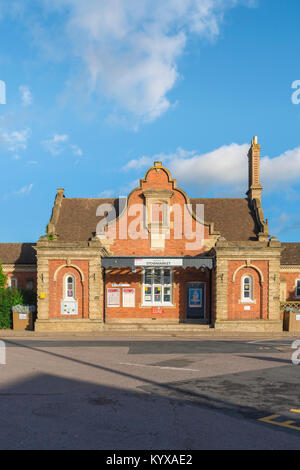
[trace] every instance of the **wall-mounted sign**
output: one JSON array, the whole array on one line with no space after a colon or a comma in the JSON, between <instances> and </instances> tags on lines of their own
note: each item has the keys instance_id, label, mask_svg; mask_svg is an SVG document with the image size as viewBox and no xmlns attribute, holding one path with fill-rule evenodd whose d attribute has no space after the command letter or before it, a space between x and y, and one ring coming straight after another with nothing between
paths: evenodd
<instances>
[{"instance_id":1,"label":"wall-mounted sign","mask_svg":"<svg viewBox=\"0 0 300 470\"><path fill-rule=\"evenodd\" d=\"M122 284L112 284L112 287L130 287L130 284L124 283Z\"/></svg>"},{"instance_id":2,"label":"wall-mounted sign","mask_svg":"<svg viewBox=\"0 0 300 470\"><path fill-rule=\"evenodd\" d=\"M123 307L126 308L131 308L135 307L135 289L133 288L124 288L123 291Z\"/></svg>"},{"instance_id":3,"label":"wall-mounted sign","mask_svg":"<svg viewBox=\"0 0 300 470\"><path fill-rule=\"evenodd\" d=\"M164 308L162 307L152 307L151 313L154 315L159 314L164 314Z\"/></svg>"},{"instance_id":4,"label":"wall-mounted sign","mask_svg":"<svg viewBox=\"0 0 300 470\"><path fill-rule=\"evenodd\" d=\"M24 314L19 314L19 320L27 320L27 314L26 313Z\"/></svg>"},{"instance_id":5,"label":"wall-mounted sign","mask_svg":"<svg viewBox=\"0 0 300 470\"><path fill-rule=\"evenodd\" d=\"M192 308L201 308L202 306L202 289L200 288L190 288L189 291L189 307Z\"/></svg>"},{"instance_id":6,"label":"wall-mounted sign","mask_svg":"<svg viewBox=\"0 0 300 470\"><path fill-rule=\"evenodd\" d=\"M107 288L107 306L110 307L120 307L120 289L118 288Z\"/></svg>"},{"instance_id":7,"label":"wall-mounted sign","mask_svg":"<svg viewBox=\"0 0 300 470\"><path fill-rule=\"evenodd\" d=\"M135 266L149 266L149 267L153 266L157 266L162 267L166 266L170 267L175 266L183 266L183 259L175 259L169 258L171 259L163 258L142 258L138 259L135 259L134 262Z\"/></svg>"},{"instance_id":8,"label":"wall-mounted sign","mask_svg":"<svg viewBox=\"0 0 300 470\"><path fill-rule=\"evenodd\" d=\"M296 321L300 321L300 315L296 315Z\"/></svg>"},{"instance_id":9,"label":"wall-mounted sign","mask_svg":"<svg viewBox=\"0 0 300 470\"><path fill-rule=\"evenodd\" d=\"M244 309L244 311L250 311L251 309L251 307L249 306L245 306Z\"/></svg>"}]
</instances>

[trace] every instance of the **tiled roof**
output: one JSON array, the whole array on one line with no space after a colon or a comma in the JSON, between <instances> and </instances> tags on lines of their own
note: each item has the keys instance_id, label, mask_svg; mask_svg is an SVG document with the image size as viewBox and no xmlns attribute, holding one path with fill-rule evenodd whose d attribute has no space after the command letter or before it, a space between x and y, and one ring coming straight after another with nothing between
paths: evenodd
<instances>
[{"instance_id":1,"label":"tiled roof","mask_svg":"<svg viewBox=\"0 0 300 470\"><path fill-rule=\"evenodd\" d=\"M0 243L0 261L4 264L27 264L32 265L36 264L36 253L34 247L37 245L33 243Z\"/></svg>"},{"instance_id":2,"label":"tiled roof","mask_svg":"<svg viewBox=\"0 0 300 470\"><path fill-rule=\"evenodd\" d=\"M241 241L256 240L258 231L255 222L254 216L249 206L247 199L225 199L227 198L221 199L202 199L191 199L192 205L199 204L204 204L204 220L208 223L214 223L214 230L221 233L221 236L225 238L228 241Z\"/></svg>"},{"instance_id":3,"label":"tiled roof","mask_svg":"<svg viewBox=\"0 0 300 470\"><path fill-rule=\"evenodd\" d=\"M96 216L97 208L102 204L112 204L116 206L116 212L118 215L118 199L103 199L97 198L93 199L83 198L63 198L62 203L56 228L56 232L60 241L68 241L72 242L81 241L88 241L95 236L97 225L103 217Z\"/></svg>"},{"instance_id":4,"label":"tiled roof","mask_svg":"<svg viewBox=\"0 0 300 470\"><path fill-rule=\"evenodd\" d=\"M204 204L204 217L206 222L214 223L214 230L219 232L229 241L242 241L255 240L257 232L254 217L249 207L247 199L191 199L191 204L195 207L196 204ZM56 226L56 232L59 236L59 240L72 242L81 241L86 241L92 238L95 234L97 225L102 218L95 215L99 205L107 203L115 205L117 214L119 213L118 206L118 199L101 199L71 198L63 198L59 216Z\"/></svg>"},{"instance_id":5,"label":"tiled roof","mask_svg":"<svg viewBox=\"0 0 300 470\"><path fill-rule=\"evenodd\" d=\"M283 251L282 249L281 260L281 264L284 265L300 265L300 243L282 243Z\"/></svg>"}]
</instances>

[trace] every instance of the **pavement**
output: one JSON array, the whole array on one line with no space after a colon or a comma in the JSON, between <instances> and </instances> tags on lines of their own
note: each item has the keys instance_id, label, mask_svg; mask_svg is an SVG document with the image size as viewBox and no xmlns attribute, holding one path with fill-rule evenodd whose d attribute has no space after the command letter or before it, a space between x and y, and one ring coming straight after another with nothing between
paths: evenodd
<instances>
[{"instance_id":1,"label":"pavement","mask_svg":"<svg viewBox=\"0 0 300 470\"><path fill-rule=\"evenodd\" d=\"M300 366L293 365L291 358L295 350L290 349L295 338L284 335L274 338L205 338L146 335L99 335L95 336L51 335L6 335L1 332L0 337L6 345L6 364L0 365L0 449L73 449L144 450L247 449L300 449Z\"/></svg>"},{"instance_id":2,"label":"pavement","mask_svg":"<svg viewBox=\"0 0 300 470\"><path fill-rule=\"evenodd\" d=\"M300 337L300 333L283 331L278 333L270 332L255 332L251 333L247 332L226 331L210 329L205 331L197 330L178 330L166 329L154 331L155 330L143 330L136 328L131 330L125 329L102 330L89 332L81 331L75 331L71 333L66 331L62 331L52 332L23 330L21 331L9 329L0 330L0 337L33 338L53 338L54 336L57 338L88 338L92 339L96 338L119 337L161 337L165 338L172 337L180 338L183 337L203 339L217 339L222 338L229 339L250 338L254 339L258 338L271 339L280 339L296 338Z\"/></svg>"}]
</instances>

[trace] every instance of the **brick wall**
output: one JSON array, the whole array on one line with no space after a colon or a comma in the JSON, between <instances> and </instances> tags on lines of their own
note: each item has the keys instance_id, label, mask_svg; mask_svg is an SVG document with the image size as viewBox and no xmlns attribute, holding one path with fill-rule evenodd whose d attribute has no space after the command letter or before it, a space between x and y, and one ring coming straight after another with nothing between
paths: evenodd
<instances>
[{"instance_id":1,"label":"brick wall","mask_svg":"<svg viewBox=\"0 0 300 470\"><path fill-rule=\"evenodd\" d=\"M210 305L209 273L204 273L195 269L173 269L173 307L164 307L164 314L152 314L152 307L142 307L143 283L143 276L141 268L134 273L127 269L117 270L116 269L106 273L105 280L105 288L107 294L107 288L112 288L114 284L129 284L131 288L135 289L135 308L122 308L122 287L120 287L121 291L121 308L107 306L107 296L105 293L105 319L107 322L117 320L143 319L147 320L156 319L180 321L186 319L186 304L187 300L186 285L189 282L204 282L206 285L206 295L205 302L207 319L209 319Z\"/></svg>"},{"instance_id":2,"label":"brick wall","mask_svg":"<svg viewBox=\"0 0 300 470\"><path fill-rule=\"evenodd\" d=\"M9 284L9 279L12 278L16 278L17 280L18 288L21 289L26 289L26 284L27 280L32 279L33 281L33 285L34 285L33 289L36 293L37 287L37 273L28 271L29 272L19 272L15 270L14 271L6 272L4 273L7 275L8 281L8 286Z\"/></svg>"},{"instance_id":3,"label":"brick wall","mask_svg":"<svg viewBox=\"0 0 300 470\"><path fill-rule=\"evenodd\" d=\"M268 266L268 261L251 261L251 265L257 267L258 271L252 267L243 267L246 262L238 261L228 261L228 306L229 304L228 317L229 320L249 320L268 319ZM253 280L253 298L254 302L244 303L242 301L242 278L246 275L250 275ZM259 271L263 274L263 282L262 280ZM233 277L236 272L235 278L233 283Z\"/></svg>"},{"instance_id":4,"label":"brick wall","mask_svg":"<svg viewBox=\"0 0 300 470\"><path fill-rule=\"evenodd\" d=\"M147 229L139 225L136 228L137 231L144 235L148 239L133 239L129 236L134 230L130 231L130 226L136 218L136 216L128 216L127 221L129 238L120 240L119 235L122 225L127 216L126 212L116 223L116 232L117 236L114 242L110 247L111 254L118 256L130 256L134 255L145 256L180 256L189 255L194 256L206 251L206 247L199 245L197 249L188 249L187 244L194 241L185 236L183 223L182 226L182 239L174 239L174 211L170 212L170 240L166 239L164 249L151 251L150 235ZM167 173L162 168L158 171L152 169L147 175L147 180L142 182L142 188L132 193L129 199L128 211L129 213L133 205L146 203L142 192L153 189L158 189L169 190L173 192L173 196L170 200L170 207L177 203L182 209L182 214L185 212L190 221L190 232L195 231L197 222L190 216L185 206L186 200L182 192L174 188L174 182L169 180ZM204 228L204 239L209 239L209 229L206 225ZM133 225L131 229L135 229Z\"/></svg>"},{"instance_id":5,"label":"brick wall","mask_svg":"<svg viewBox=\"0 0 300 470\"><path fill-rule=\"evenodd\" d=\"M300 301L300 298L296 298L296 283L297 279L300 279L300 270L299 268L299 273L291 273L283 272L280 274L281 282L287 281L286 282L286 300L289 301Z\"/></svg>"},{"instance_id":6,"label":"brick wall","mask_svg":"<svg viewBox=\"0 0 300 470\"><path fill-rule=\"evenodd\" d=\"M75 318L88 318L89 314L89 295L88 286L89 262L84 260L70 260L70 266L65 266L65 260L49 260L49 318L74 318L74 316L61 315L61 302L64 297L64 280L67 275L73 275L75 279L75 297L78 304L78 314ZM83 280L81 274L83 274ZM63 267L59 269L62 265Z\"/></svg>"}]
</instances>

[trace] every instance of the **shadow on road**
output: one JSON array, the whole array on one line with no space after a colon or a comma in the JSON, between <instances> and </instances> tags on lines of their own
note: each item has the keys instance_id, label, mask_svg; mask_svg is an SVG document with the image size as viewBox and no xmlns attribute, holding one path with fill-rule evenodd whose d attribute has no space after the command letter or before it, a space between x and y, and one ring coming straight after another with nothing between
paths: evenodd
<instances>
[{"instance_id":1,"label":"shadow on road","mask_svg":"<svg viewBox=\"0 0 300 470\"><path fill-rule=\"evenodd\" d=\"M291 402L299 398L299 378L292 374L290 366L276 369L289 369L291 373L283 373L282 383L274 385L274 376L268 377L269 369L244 373L169 383L162 383L130 373L71 357L57 352L42 349L6 340L11 346L22 347L62 360L91 368L97 375L106 372L117 375L121 378L132 379L141 383L136 391L43 374L0 388L0 405L1 427L7 431L0 434L0 448L8 448L105 449L168 449L259 448L259 441L246 441L245 418L255 420L262 418L276 412L273 407L277 405L274 394L290 389L292 393ZM241 430L233 430L227 416L239 418ZM222 424L218 431L213 425L217 416L209 418L211 410L217 411ZM294 434L295 442L299 442L299 432L280 428L283 433ZM257 427L265 434L270 425L255 421ZM200 440L199 430L200 422L202 427ZM236 440L232 439L236 432ZM294 367L294 371L300 371ZM282 404L282 398L278 401Z\"/></svg>"}]
</instances>

